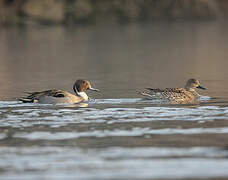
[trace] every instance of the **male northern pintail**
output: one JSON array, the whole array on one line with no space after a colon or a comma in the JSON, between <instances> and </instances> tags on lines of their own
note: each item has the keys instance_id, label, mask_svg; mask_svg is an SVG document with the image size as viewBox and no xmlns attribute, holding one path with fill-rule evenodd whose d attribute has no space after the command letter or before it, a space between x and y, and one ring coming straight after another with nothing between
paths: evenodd
<instances>
[{"instance_id":1,"label":"male northern pintail","mask_svg":"<svg viewBox=\"0 0 228 180\"><path fill-rule=\"evenodd\" d=\"M34 92L28 92L29 95L26 97L19 98L19 100L25 103L30 102L35 102L47 104L65 103L69 103L71 104L83 102L88 101L88 97L86 93L84 92L87 90L100 91L97 89L92 88L90 82L86 80L79 79L74 83L73 88L75 95L72 94L66 91L53 89L44 91Z\"/></svg>"},{"instance_id":2,"label":"male northern pintail","mask_svg":"<svg viewBox=\"0 0 228 180\"><path fill-rule=\"evenodd\" d=\"M200 95L196 92L196 88L203 89L203 90L207 89L201 86L199 80L193 79L189 79L186 84L184 88L171 88L159 89L145 88L149 91L147 92L137 92L140 94L144 96L145 98L150 99L161 99L167 101L171 103L183 104L188 103L193 103Z\"/></svg>"}]
</instances>

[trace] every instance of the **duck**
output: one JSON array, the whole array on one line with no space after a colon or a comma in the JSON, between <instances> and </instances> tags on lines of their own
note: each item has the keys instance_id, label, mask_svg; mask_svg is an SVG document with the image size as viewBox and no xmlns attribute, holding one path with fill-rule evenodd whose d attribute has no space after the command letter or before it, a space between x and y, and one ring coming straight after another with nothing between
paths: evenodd
<instances>
[{"instance_id":1,"label":"duck","mask_svg":"<svg viewBox=\"0 0 228 180\"><path fill-rule=\"evenodd\" d=\"M196 99L200 97L200 96L196 90L196 88L204 90L206 90L206 88L200 85L200 84L199 80L192 78L193 79L188 79L184 88L169 88L161 89L145 88L149 91L145 92L137 91L139 94L143 96L147 99L159 99L175 104L181 104L194 103Z\"/></svg>"},{"instance_id":2,"label":"duck","mask_svg":"<svg viewBox=\"0 0 228 180\"><path fill-rule=\"evenodd\" d=\"M51 104L65 103L72 104L84 102L87 102L89 98L87 94L85 92L86 90L99 91L98 89L92 88L90 82L87 80L81 79L77 79L79 80L76 80L73 86L73 90L75 94L70 93L66 91L57 89L52 89L43 91L31 92L25 92L29 95L28 96L19 98L19 101L21 101L24 103L32 103Z\"/></svg>"}]
</instances>

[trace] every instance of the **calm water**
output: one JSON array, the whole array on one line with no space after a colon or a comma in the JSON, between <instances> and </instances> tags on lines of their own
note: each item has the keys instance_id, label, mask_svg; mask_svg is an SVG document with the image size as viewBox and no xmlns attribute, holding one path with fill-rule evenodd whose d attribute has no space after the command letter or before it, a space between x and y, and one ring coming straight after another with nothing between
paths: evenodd
<instances>
[{"instance_id":1,"label":"calm water","mask_svg":"<svg viewBox=\"0 0 228 180\"><path fill-rule=\"evenodd\" d=\"M34 27L18 29L12 28L0 29L0 157L0 179L71 179L96 180L118 179L223 179L228 178L228 70L228 25L224 23L207 22L203 23L178 23L165 23L119 26L90 26L70 28L56 27ZM22 104L15 99L24 95L23 91L32 91L56 88L72 91L72 85L77 78L84 78L90 80L95 88L101 89L101 93L88 93L92 99L88 104L74 105L54 105ZM188 78L198 78L208 91L200 91L202 96L197 104L185 105L175 105L163 104L158 101L150 101L142 100L135 90L141 90L145 87L182 87Z\"/></svg>"}]
</instances>

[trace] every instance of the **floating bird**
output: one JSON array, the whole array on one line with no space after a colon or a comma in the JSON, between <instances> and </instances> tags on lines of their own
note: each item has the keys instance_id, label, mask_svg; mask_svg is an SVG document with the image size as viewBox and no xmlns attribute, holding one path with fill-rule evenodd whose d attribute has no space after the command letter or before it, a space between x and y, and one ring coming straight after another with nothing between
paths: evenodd
<instances>
[{"instance_id":1,"label":"floating bird","mask_svg":"<svg viewBox=\"0 0 228 180\"><path fill-rule=\"evenodd\" d=\"M170 102L170 103L179 104L193 103L200 95L196 92L196 88L197 88L205 90L207 89L203 87L200 84L199 80L195 79L189 79L186 84L184 88L169 88L161 89L145 88L149 91L145 92L137 92L146 98L147 99L159 99Z\"/></svg>"},{"instance_id":2,"label":"floating bird","mask_svg":"<svg viewBox=\"0 0 228 180\"><path fill-rule=\"evenodd\" d=\"M25 103L31 103L36 102L46 104L68 103L70 103L71 104L84 102L88 101L88 97L86 93L84 92L87 90L98 91L100 90L92 88L90 82L87 80L79 79L74 83L73 88L75 95L70 93L66 91L54 89L44 91L34 92L27 92L29 95L26 97L19 98L19 100Z\"/></svg>"}]
</instances>

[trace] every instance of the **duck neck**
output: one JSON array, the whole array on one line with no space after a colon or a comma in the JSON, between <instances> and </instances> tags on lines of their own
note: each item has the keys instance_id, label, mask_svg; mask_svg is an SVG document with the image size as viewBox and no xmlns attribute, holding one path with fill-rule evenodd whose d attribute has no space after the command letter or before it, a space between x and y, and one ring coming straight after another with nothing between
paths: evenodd
<instances>
[{"instance_id":1,"label":"duck neck","mask_svg":"<svg viewBox=\"0 0 228 180\"><path fill-rule=\"evenodd\" d=\"M191 91L190 89L193 89L189 87L187 83L185 86L185 88L186 90Z\"/></svg>"},{"instance_id":2,"label":"duck neck","mask_svg":"<svg viewBox=\"0 0 228 180\"><path fill-rule=\"evenodd\" d=\"M76 87L75 85L73 88L73 89L76 95L77 96L82 97L86 102L88 99L88 97L86 93L84 92L78 92L77 88Z\"/></svg>"},{"instance_id":3,"label":"duck neck","mask_svg":"<svg viewBox=\"0 0 228 180\"><path fill-rule=\"evenodd\" d=\"M194 88L193 90L189 91L193 93L192 94L196 97L200 97L200 94L198 93L197 92Z\"/></svg>"},{"instance_id":4,"label":"duck neck","mask_svg":"<svg viewBox=\"0 0 228 180\"><path fill-rule=\"evenodd\" d=\"M185 86L185 89L193 94L194 96L199 97L200 96L195 89L196 88L192 88Z\"/></svg>"}]
</instances>

